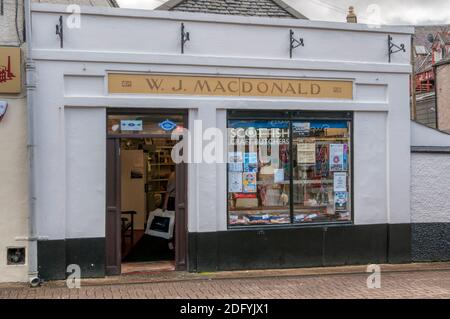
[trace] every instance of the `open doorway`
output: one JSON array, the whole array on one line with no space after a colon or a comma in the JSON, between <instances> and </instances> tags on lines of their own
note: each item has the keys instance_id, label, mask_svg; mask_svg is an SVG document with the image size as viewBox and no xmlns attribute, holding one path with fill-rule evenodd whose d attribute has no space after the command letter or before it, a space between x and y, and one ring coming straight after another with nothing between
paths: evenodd
<instances>
[{"instance_id":1,"label":"open doorway","mask_svg":"<svg viewBox=\"0 0 450 319\"><path fill-rule=\"evenodd\" d=\"M172 139L171 134L173 130L183 128L186 118L185 114L126 114L108 114L107 171L106 261L106 270L109 275L140 273L159 271L184 270L186 266L187 229L186 204L186 175L185 164L175 164L171 155L172 148L178 141ZM124 126L134 126L129 128Z\"/></svg>"}]
</instances>

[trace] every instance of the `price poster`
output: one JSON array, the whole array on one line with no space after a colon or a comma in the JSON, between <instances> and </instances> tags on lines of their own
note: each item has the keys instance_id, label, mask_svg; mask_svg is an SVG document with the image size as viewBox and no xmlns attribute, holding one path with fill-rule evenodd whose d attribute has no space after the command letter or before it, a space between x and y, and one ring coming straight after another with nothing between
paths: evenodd
<instances>
[{"instance_id":1,"label":"price poster","mask_svg":"<svg viewBox=\"0 0 450 319\"><path fill-rule=\"evenodd\" d=\"M330 148L329 163L330 171L341 171L345 170L344 159L344 144L330 144Z\"/></svg>"},{"instance_id":2,"label":"price poster","mask_svg":"<svg viewBox=\"0 0 450 319\"><path fill-rule=\"evenodd\" d=\"M345 172L335 172L333 176L334 192L346 192L347 190L347 173Z\"/></svg>"},{"instance_id":3,"label":"price poster","mask_svg":"<svg viewBox=\"0 0 450 319\"><path fill-rule=\"evenodd\" d=\"M244 153L244 171L247 172L254 172L256 173L258 169L258 165L257 154L256 152L252 152L248 153Z\"/></svg>"},{"instance_id":4,"label":"price poster","mask_svg":"<svg viewBox=\"0 0 450 319\"><path fill-rule=\"evenodd\" d=\"M242 152L229 152L228 155L228 167L230 172L242 172L243 170L243 157Z\"/></svg>"},{"instance_id":5,"label":"price poster","mask_svg":"<svg viewBox=\"0 0 450 319\"><path fill-rule=\"evenodd\" d=\"M242 192L243 187L242 178L242 173L236 172L230 172L229 175L228 184L229 189L228 191L232 193L238 193Z\"/></svg>"},{"instance_id":6,"label":"price poster","mask_svg":"<svg viewBox=\"0 0 450 319\"><path fill-rule=\"evenodd\" d=\"M316 144L314 143L301 143L297 144L297 160L299 164L315 164L316 162Z\"/></svg>"}]
</instances>

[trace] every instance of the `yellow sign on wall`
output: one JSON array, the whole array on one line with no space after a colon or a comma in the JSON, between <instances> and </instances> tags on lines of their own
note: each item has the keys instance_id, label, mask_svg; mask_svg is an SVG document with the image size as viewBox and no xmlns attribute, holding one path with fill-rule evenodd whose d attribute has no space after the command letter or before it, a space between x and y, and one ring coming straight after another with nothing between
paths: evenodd
<instances>
[{"instance_id":1,"label":"yellow sign on wall","mask_svg":"<svg viewBox=\"0 0 450 319\"><path fill-rule=\"evenodd\" d=\"M338 81L299 79L246 78L244 77L222 77L200 76L164 75L156 74L128 74L112 73L108 75L108 85L109 93L128 94L170 94L209 96L232 96L265 97L317 98L326 99L353 99L353 85L352 81Z\"/></svg>"},{"instance_id":2,"label":"yellow sign on wall","mask_svg":"<svg viewBox=\"0 0 450 319\"><path fill-rule=\"evenodd\" d=\"M0 47L0 93L21 93L21 86L22 82L21 77L21 52L20 48L16 47Z\"/></svg>"}]
</instances>

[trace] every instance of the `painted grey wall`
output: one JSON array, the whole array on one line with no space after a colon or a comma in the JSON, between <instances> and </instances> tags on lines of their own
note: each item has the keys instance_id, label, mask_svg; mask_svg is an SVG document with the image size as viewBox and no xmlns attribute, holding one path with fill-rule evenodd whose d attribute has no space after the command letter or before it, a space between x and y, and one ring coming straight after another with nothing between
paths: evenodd
<instances>
[{"instance_id":1,"label":"painted grey wall","mask_svg":"<svg viewBox=\"0 0 450 319\"><path fill-rule=\"evenodd\" d=\"M422 124L417 123L412 121L411 124L411 146L433 146L450 147L450 134L439 131L435 129L430 128Z\"/></svg>"}]
</instances>

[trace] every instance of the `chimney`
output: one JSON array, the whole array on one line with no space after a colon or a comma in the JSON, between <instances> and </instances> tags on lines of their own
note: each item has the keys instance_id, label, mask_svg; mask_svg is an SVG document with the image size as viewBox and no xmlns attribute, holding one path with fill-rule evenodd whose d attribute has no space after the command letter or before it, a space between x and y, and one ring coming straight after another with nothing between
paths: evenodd
<instances>
[{"instance_id":1,"label":"chimney","mask_svg":"<svg viewBox=\"0 0 450 319\"><path fill-rule=\"evenodd\" d=\"M349 10L347 17L347 23L357 23L357 16L354 11L354 7L350 5Z\"/></svg>"}]
</instances>

